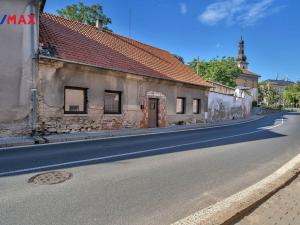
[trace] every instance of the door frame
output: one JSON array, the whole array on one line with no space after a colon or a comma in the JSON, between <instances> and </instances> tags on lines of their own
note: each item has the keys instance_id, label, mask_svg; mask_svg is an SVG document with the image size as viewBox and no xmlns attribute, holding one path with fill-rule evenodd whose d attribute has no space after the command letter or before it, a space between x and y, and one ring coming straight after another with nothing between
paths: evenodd
<instances>
[{"instance_id":1,"label":"door frame","mask_svg":"<svg viewBox=\"0 0 300 225\"><path fill-rule=\"evenodd\" d=\"M159 127L159 98L148 98L148 128L150 128L150 102L151 100L155 100L156 102L156 121L155 126L156 128Z\"/></svg>"}]
</instances>

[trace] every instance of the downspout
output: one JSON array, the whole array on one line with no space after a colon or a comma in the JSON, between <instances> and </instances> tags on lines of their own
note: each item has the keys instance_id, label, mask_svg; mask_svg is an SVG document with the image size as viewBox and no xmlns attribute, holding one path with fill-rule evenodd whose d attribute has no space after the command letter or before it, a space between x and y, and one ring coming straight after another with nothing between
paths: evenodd
<instances>
[{"instance_id":1,"label":"downspout","mask_svg":"<svg viewBox=\"0 0 300 225\"><path fill-rule=\"evenodd\" d=\"M32 1L31 5L30 6L30 13L36 15L36 24L31 24L31 31L30 29L31 35L30 33L31 41L31 45L32 65L32 80L31 91L32 109L31 128L31 134L34 136L36 133L36 96L37 92L36 83L36 70L37 54L35 46L35 27L37 30L37 36L36 36L38 39L38 30L39 24L38 13L37 15L35 9L34 5L36 4L36 1Z\"/></svg>"}]
</instances>

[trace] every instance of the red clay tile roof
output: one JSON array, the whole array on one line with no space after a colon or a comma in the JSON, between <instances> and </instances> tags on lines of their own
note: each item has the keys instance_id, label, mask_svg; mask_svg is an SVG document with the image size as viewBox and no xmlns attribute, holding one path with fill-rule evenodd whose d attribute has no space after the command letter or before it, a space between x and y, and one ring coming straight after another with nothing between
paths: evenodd
<instances>
[{"instance_id":1,"label":"red clay tile roof","mask_svg":"<svg viewBox=\"0 0 300 225\"><path fill-rule=\"evenodd\" d=\"M116 70L141 75L170 80L193 84L196 85L211 87L211 85L202 79L187 66L183 64L172 54L164 50L147 45L129 38L124 37L104 30L100 30L95 27L84 24L46 13L41 13L40 24L40 43L46 46L52 46L55 50L55 54L53 57L75 62L87 64L103 68Z\"/></svg>"}]
</instances>

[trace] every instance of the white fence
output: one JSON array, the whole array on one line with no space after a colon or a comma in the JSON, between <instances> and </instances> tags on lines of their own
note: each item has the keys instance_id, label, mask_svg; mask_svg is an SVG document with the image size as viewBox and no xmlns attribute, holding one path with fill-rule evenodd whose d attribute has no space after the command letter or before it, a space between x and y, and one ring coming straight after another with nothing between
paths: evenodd
<instances>
[{"instance_id":1,"label":"white fence","mask_svg":"<svg viewBox=\"0 0 300 225\"><path fill-rule=\"evenodd\" d=\"M244 118L250 115L251 114L252 104L253 98L249 95L245 93L243 97L243 98L218 93L214 92L209 92L208 99L208 119L211 121L218 121L236 119L240 118Z\"/></svg>"}]
</instances>

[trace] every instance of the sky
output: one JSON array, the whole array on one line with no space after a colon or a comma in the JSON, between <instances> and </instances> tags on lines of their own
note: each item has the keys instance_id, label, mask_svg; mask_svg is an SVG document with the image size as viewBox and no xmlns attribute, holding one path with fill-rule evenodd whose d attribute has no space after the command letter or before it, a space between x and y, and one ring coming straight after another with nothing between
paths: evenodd
<instances>
[{"instance_id":1,"label":"sky","mask_svg":"<svg viewBox=\"0 0 300 225\"><path fill-rule=\"evenodd\" d=\"M295 81L300 80L300 0L294 0L81 0L87 5L99 3L103 6L104 13L112 19L112 23L109 27L116 33L135 39L142 42L168 51L183 57L186 63L199 56L202 61L225 56L237 57L239 39L242 34L245 41L245 51L249 64L249 70L262 76L261 80L270 79L276 79L277 73L280 80L287 76L289 80ZM76 3L80 0L48 0L44 11L55 14L57 10L63 8L67 5Z\"/></svg>"}]
</instances>

